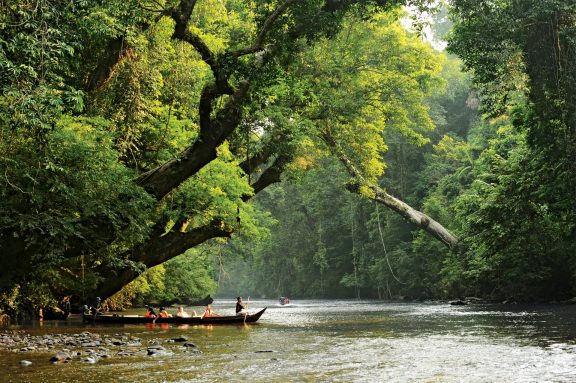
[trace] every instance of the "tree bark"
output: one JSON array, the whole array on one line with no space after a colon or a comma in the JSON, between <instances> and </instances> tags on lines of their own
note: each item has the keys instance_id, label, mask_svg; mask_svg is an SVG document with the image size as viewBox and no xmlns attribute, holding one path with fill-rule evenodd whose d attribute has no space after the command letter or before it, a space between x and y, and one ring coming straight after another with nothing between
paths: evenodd
<instances>
[{"instance_id":1,"label":"tree bark","mask_svg":"<svg viewBox=\"0 0 576 383\"><path fill-rule=\"evenodd\" d=\"M248 81L243 81L236 92L230 98L224 108L213 121L208 121L201 125L201 132L194 144L182 152L179 157L165 163L157 168L143 174L135 181L158 200L159 200L217 157L217 149L239 124L241 117L241 107L249 87Z\"/></svg>"},{"instance_id":2,"label":"tree bark","mask_svg":"<svg viewBox=\"0 0 576 383\"><path fill-rule=\"evenodd\" d=\"M377 186L372 186L374 193L373 200L384 205L397 213L416 226L425 231L451 249L455 247L458 243L458 238L442 225L427 215L413 208L409 205L397 198L389 194ZM355 193L359 193L359 186L350 184L346 186L348 190Z\"/></svg>"},{"instance_id":3,"label":"tree bark","mask_svg":"<svg viewBox=\"0 0 576 383\"><path fill-rule=\"evenodd\" d=\"M347 189L352 192L360 194L361 186L365 186L374 191L373 195L369 197L373 200L384 205L394 211L419 228L425 231L451 249L455 247L458 243L458 238L442 225L427 215L413 208L404 202L394 197L386 192L378 186L368 182L341 149L327 128L321 131L321 136L323 140L344 166L350 175L355 178L357 182L348 184Z\"/></svg>"},{"instance_id":4,"label":"tree bark","mask_svg":"<svg viewBox=\"0 0 576 383\"><path fill-rule=\"evenodd\" d=\"M184 253L189 249L199 245L210 239L218 237L230 237L234 230L220 222L215 222L210 224L193 229L188 232L182 232L178 231L180 226L166 234L152 238L143 245L132 250L127 257L130 261L140 263L149 268L156 266ZM130 267L126 267L116 272L114 272L105 266L96 271L107 276L104 282L99 285L94 292L95 295L105 299L120 291L123 287L139 276L141 272L134 268Z\"/></svg>"},{"instance_id":5,"label":"tree bark","mask_svg":"<svg viewBox=\"0 0 576 383\"><path fill-rule=\"evenodd\" d=\"M165 222L158 222L154 227L147 242L123 254L119 258L127 260L131 263L141 264L148 268L156 266L184 253L189 249L199 245L212 238L231 238L235 228L226 225L220 221L216 221L185 232L180 231L183 222L175 224L170 232L164 233ZM142 272L135 268L127 266L120 270L114 270L107 265L103 265L94 271L101 275L114 275L114 278L108 278L96 288L94 295L106 299L119 291L127 284L139 276ZM241 199L246 202L256 194L273 183L280 182L280 175L288 162L289 158L284 156L276 159L264 170L253 184L254 194L245 196ZM269 156L258 153L239 166L244 167L249 163L256 168L260 166L267 160Z\"/></svg>"},{"instance_id":6,"label":"tree bark","mask_svg":"<svg viewBox=\"0 0 576 383\"><path fill-rule=\"evenodd\" d=\"M117 37L109 42L104 56L92 74L86 88L88 91L99 90L108 82L112 74L114 67L127 55L129 48L124 39L123 35Z\"/></svg>"}]
</instances>

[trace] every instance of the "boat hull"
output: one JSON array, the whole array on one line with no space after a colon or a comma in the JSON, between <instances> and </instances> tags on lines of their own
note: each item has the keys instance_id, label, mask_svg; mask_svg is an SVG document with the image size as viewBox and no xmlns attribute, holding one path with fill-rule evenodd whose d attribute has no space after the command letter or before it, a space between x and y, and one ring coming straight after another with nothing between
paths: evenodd
<instances>
[{"instance_id":1,"label":"boat hull","mask_svg":"<svg viewBox=\"0 0 576 383\"><path fill-rule=\"evenodd\" d=\"M205 317L192 317L186 318L176 317L162 318L164 317L152 318L135 315L100 314L95 316L90 314L83 314L83 318L85 322L117 324L141 324L150 323L163 324L161 323L176 324L201 325L208 324L231 324L254 323L258 321L258 320L266 310L265 308L256 313L244 316L245 315Z\"/></svg>"}]
</instances>

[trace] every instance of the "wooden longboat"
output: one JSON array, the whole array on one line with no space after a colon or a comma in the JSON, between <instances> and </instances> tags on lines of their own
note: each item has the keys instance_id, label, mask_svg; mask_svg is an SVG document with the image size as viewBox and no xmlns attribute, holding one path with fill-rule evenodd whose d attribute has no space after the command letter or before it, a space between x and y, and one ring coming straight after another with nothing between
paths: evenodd
<instances>
[{"instance_id":1,"label":"wooden longboat","mask_svg":"<svg viewBox=\"0 0 576 383\"><path fill-rule=\"evenodd\" d=\"M260 318L267 308L264 308L257 313L245 315L222 316L202 317L190 317L186 318L176 317L177 316L166 318L162 317L152 318L139 315L99 314L95 315L88 313L83 313L83 320L86 322L100 323L117 324L128 324L151 323L155 323L160 324L164 323L177 324L202 325L207 324L231 324L254 323Z\"/></svg>"}]
</instances>

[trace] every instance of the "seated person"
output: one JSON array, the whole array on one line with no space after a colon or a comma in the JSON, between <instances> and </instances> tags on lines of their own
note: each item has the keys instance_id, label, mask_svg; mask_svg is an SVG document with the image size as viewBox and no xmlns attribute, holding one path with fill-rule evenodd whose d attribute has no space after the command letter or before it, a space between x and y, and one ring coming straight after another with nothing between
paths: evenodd
<instances>
[{"instance_id":1,"label":"seated person","mask_svg":"<svg viewBox=\"0 0 576 383\"><path fill-rule=\"evenodd\" d=\"M203 313L202 317L214 317L221 316L213 311L210 304L208 304L205 308L204 315Z\"/></svg>"},{"instance_id":2,"label":"seated person","mask_svg":"<svg viewBox=\"0 0 576 383\"><path fill-rule=\"evenodd\" d=\"M162 318L169 318L173 316L167 312L164 307L161 307L158 316Z\"/></svg>"},{"instance_id":3,"label":"seated person","mask_svg":"<svg viewBox=\"0 0 576 383\"><path fill-rule=\"evenodd\" d=\"M155 318L156 316L156 314L152 306L147 306L147 310L148 309L145 315L146 317L151 318Z\"/></svg>"},{"instance_id":4,"label":"seated person","mask_svg":"<svg viewBox=\"0 0 576 383\"><path fill-rule=\"evenodd\" d=\"M248 314L247 307L250 301L250 297L247 298L247 302L245 305L242 301L242 297L240 296L237 297L236 310L236 315L246 315Z\"/></svg>"},{"instance_id":5,"label":"seated person","mask_svg":"<svg viewBox=\"0 0 576 383\"><path fill-rule=\"evenodd\" d=\"M176 315L177 317L186 318L190 317L190 314L185 311L184 310L182 306L179 306L178 311Z\"/></svg>"}]
</instances>

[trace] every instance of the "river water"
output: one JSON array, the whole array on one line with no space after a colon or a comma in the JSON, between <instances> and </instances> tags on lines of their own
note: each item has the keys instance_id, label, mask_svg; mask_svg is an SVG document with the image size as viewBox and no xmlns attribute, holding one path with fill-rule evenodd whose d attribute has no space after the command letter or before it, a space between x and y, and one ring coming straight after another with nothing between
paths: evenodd
<instances>
[{"instance_id":1,"label":"river water","mask_svg":"<svg viewBox=\"0 0 576 383\"><path fill-rule=\"evenodd\" d=\"M119 357L116 350L109 350L110 357L91 364L75 359L71 363L52 365L47 359L59 349L43 353L0 350L0 382L213 382L554 382L576 382L576 306L552 305L541 306L495 305L450 306L444 303L392 303L368 301L294 301L290 305L280 306L275 300L252 300L250 311L269 307L258 323L253 325L199 326L184 327L155 325L96 326L78 321L34 323L10 327L1 331L20 331L35 335L90 332L104 335L127 334L142 339L142 350L129 357ZM165 341L178 336L185 336L198 347L193 352L184 351L183 347ZM152 356L146 355L146 344L154 341L165 346L171 353ZM233 313L234 301L215 301L215 311L225 314ZM24 367L18 363L23 359L31 361L31 365Z\"/></svg>"}]
</instances>

